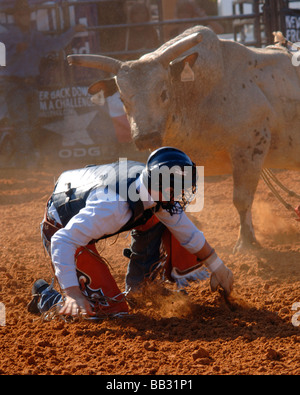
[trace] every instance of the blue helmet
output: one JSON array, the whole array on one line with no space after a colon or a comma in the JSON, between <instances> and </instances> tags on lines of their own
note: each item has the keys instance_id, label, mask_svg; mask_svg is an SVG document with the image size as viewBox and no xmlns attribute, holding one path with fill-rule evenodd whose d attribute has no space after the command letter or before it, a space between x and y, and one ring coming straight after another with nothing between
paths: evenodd
<instances>
[{"instance_id":1,"label":"blue helmet","mask_svg":"<svg viewBox=\"0 0 300 395\"><path fill-rule=\"evenodd\" d=\"M145 170L143 173L143 180L151 196L151 191L156 191L160 192L160 203L164 209L170 212L170 214L178 213L184 210L187 205L194 199L196 191L197 176L196 165L183 151L173 147L162 147L151 153L147 161Z\"/></svg>"}]
</instances>

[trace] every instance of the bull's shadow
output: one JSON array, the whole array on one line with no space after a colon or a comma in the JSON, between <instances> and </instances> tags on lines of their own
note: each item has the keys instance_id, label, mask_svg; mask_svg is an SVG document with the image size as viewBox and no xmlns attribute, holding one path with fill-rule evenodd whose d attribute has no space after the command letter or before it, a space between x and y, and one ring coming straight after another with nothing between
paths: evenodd
<instances>
[{"instance_id":1,"label":"bull's shadow","mask_svg":"<svg viewBox=\"0 0 300 395\"><path fill-rule=\"evenodd\" d=\"M275 250L271 247L267 248L262 248L252 251L247 255L252 257L252 262L256 261L256 275L263 280L275 282L279 284L283 282L288 284L296 281L300 281L299 258L300 260L300 249L295 242L295 247L291 244L290 250L286 245L282 247L282 250ZM245 270L239 265L235 265L234 270L235 271ZM294 236L297 241L299 246L300 233ZM251 263L247 263L242 266L248 266L249 271L251 271ZM240 254L240 257L245 257L245 255Z\"/></svg>"}]
</instances>

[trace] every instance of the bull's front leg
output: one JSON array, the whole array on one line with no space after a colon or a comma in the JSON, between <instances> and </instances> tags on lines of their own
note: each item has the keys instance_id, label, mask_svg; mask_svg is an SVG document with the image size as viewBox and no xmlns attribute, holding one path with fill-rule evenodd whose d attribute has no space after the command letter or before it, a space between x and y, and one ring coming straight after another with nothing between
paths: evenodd
<instances>
[{"instance_id":1,"label":"bull's front leg","mask_svg":"<svg viewBox=\"0 0 300 395\"><path fill-rule=\"evenodd\" d=\"M234 248L234 252L245 250L256 247L261 247L256 238L252 221L252 205L259 180L261 171L268 148L268 140L263 138L258 146L257 141L250 143L245 148L237 147L234 148L231 154L233 170L233 202L240 216L240 227L238 240Z\"/></svg>"}]
</instances>

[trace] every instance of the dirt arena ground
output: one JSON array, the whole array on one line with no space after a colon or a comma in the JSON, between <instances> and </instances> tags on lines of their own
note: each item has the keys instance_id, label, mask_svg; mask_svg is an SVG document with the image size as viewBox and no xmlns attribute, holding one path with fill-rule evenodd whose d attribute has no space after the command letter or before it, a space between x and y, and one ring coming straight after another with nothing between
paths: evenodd
<instances>
[{"instance_id":1,"label":"dirt arena ground","mask_svg":"<svg viewBox=\"0 0 300 395\"><path fill-rule=\"evenodd\" d=\"M238 233L238 216L232 204L232 180L230 176L214 177L205 179L205 203L202 211L191 216L204 232L207 238L235 275L235 282L231 305L227 304L219 293L211 293L208 281L194 284L190 287L187 296L176 294L164 298L157 287L150 288L141 304L132 309L130 317L97 322L80 322L68 324L61 321L44 322L26 312L26 306L30 299L31 286L37 278L51 279L49 260L45 254L40 240L39 227L43 214L46 201L53 188L54 181L63 169L54 166L33 171L6 169L0 170L0 298L2 313L5 312L5 325L0 326L0 374L71 375L87 374L92 375L293 375L300 375L300 328L298 318L300 295L300 223L273 197L264 184L260 182L254 204L253 213L257 236L264 248L244 254L232 254ZM123 291L127 260L121 252L129 243L129 236L124 234L99 245L100 249L105 248L105 256L113 268L113 274ZM277 175L289 187L300 193L300 175L294 172L282 171ZM300 203L292 200L293 207Z\"/></svg>"}]
</instances>

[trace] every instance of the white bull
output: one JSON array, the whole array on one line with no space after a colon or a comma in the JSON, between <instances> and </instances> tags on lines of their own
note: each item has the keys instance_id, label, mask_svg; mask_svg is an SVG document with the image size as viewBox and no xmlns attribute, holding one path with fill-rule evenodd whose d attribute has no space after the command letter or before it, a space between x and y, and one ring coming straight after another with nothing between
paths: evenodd
<instances>
[{"instance_id":1,"label":"white bull","mask_svg":"<svg viewBox=\"0 0 300 395\"><path fill-rule=\"evenodd\" d=\"M291 56L286 48L273 46L263 49L248 48L236 42L219 39L209 28L198 26L188 30L151 53L144 55L139 60L125 62L99 55L72 55L68 57L69 63L89 67L98 68L113 74L114 78L107 81L99 81L91 88L91 92L103 89L106 95L113 93L115 88L119 90L131 127L132 137L139 149L153 149L162 145L170 145L182 149L199 165L205 165L205 175L218 175L232 173L234 183L233 202L240 216L240 229L236 249L257 245L252 223L251 209L262 167L286 169L300 169L300 68L292 65Z\"/></svg>"}]
</instances>

